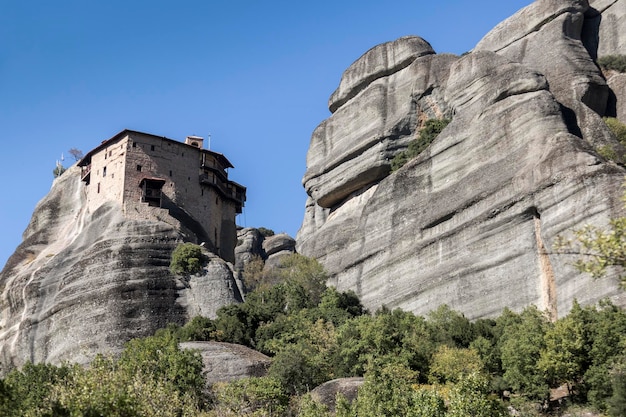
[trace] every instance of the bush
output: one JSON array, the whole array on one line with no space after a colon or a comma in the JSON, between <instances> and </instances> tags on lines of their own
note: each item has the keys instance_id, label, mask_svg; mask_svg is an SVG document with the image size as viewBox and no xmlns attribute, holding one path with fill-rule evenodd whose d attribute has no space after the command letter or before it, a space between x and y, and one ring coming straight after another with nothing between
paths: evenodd
<instances>
[{"instance_id":1,"label":"bush","mask_svg":"<svg viewBox=\"0 0 626 417\"><path fill-rule=\"evenodd\" d=\"M601 57L597 61L598 65L603 69L608 70L612 70L617 71L622 73L626 72L626 55L609 55Z\"/></svg>"},{"instance_id":2,"label":"bush","mask_svg":"<svg viewBox=\"0 0 626 417\"><path fill-rule=\"evenodd\" d=\"M192 275L201 272L208 259L204 254L201 247L192 243L184 243L177 246L173 251L170 264L170 270L173 274L182 275Z\"/></svg>"},{"instance_id":3,"label":"bush","mask_svg":"<svg viewBox=\"0 0 626 417\"><path fill-rule=\"evenodd\" d=\"M603 118L606 124L611 131L615 136L618 141L623 145L626 146L626 125L617 119L612 117Z\"/></svg>"},{"instance_id":4,"label":"bush","mask_svg":"<svg viewBox=\"0 0 626 417\"><path fill-rule=\"evenodd\" d=\"M430 145L443 129L449 124L450 120L448 119L431 119L426 121L424 127L420 130L418 138L410 142L407 150L401 152L395 156L391 163L391 168L392 172L397 170L409 161L417 156Z\"/></svg>"},{"instance_id":5,"label":"bush","mask_svg":"<svg viewBox=\"0 0 626 417\"><path fill-rule=\"evenodd\" d=\"M264 227L260 227L257 229L261 234L262 236L267 237L273 236L276 233L272 230Z\"/></svg>"}]
</instances>

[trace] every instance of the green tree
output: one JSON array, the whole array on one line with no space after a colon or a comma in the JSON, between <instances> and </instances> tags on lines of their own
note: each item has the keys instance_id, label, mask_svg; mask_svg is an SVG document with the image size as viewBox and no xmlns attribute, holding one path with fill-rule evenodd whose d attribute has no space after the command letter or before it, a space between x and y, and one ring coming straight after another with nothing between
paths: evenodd
<instances>
[{"instance_id":1,"label":"green tree","mask_svg":"<svg viewBox=\"0 0 626 417\"><path fill-rule=\"evenodd\" d=\"M441 344L445 344L452 347L467 348L475 337L472 323L460 313L453 310L444 304L429 313L427 317L428 324L432 335L432 339Z\"/></svg>"},{"instance_id":2,"label":"green tree","mask_svg":"<svg viewBox=\"0 0 626 417\"><path fill-rule=\"evenodd\" d=\"M439 383L443 384L449 382L456 383L463 377L472 374L482 374L484 371L484 365L477 351L471 349L450 347L446 345L440 345L432 358L428 378L430 383Z\"/></svg>"},{"instance_id":3,"label":"green tree","mask_svg":"<svg viewBox=\"0 0 626 417\"><path fill-rule=\"evenodd\" d=\"M289 397L284 391L279 381L274 378L268 377L251 377L227 383L215 383L212 388L214 401L214 407L217 416L224 417L234 417L247 416L251 417L280 416L285 414L288 409Z\"/></svg>"},{"instance_id":4,"label":"green tree","mask_svg":"<svg viewBox=\"0 0 626 417\"><path fill-rule=\"evenodd\" d=\"M488 379L483 375L476 373L471 373L460 378L459 382L452 387L450 395L450 399L447 412L446 417L465 417L469 416L478 417L504 417L509 415L501 402L496 398L490 394Z\"/></svg>"},{"instance_id":5,"label":"green tree","mask_svg":"<svg viewBox=\"0 0 626 417\"><path fill-rule=\"evenodd\" d=\"M549 387L546 376L537 366L541 353L545 348L545 333L550 324L544 314L532 306L525 309L519 316L519 320L511 320L509 325L505 327L502 335L501 354L502 365L504 372L504 380L517 392L526 396L530 399L544 401L549 398Z\"/></svg>"},{"instance_id":6,"label":"green tree","mask_svg":"<svg viewBox=\"0 0 626 417\"><path fill-rule=\"evenodd\" d=\"M170 270L173 274L182 275L192 275L201 272L203 267L208 260L208 257L204 254L201 246L190 243L184 243L177 246L172 253L170 265Z\"/></svg>"},{"instance_id":7,"label":"green tree","mask_svg":"<svg viewBox=\"0 0 626 417\"><path fill-rule=\"evenodd\" d=\"M352 376L363 375L368 365L391 363L401 363L418 372L426 379L430 358L435 349L428 325L424 318L398 309L391 311L387 309L380 309L374 316L364 315L347 321L337 329L337 348L334 361L337 376Z\"/></svg>"},{"instance_id":8,"label":"green tree","mask_svg":"<svg viewBox=\"0 0 626 417\"><path fill-rule=\"evenodd\" d=\"M575 300L572 309L566 317L560 319L552 326L548 328L545 334L545 347L541 352L537 367L545 374L548 381L552 387L557 387L563 384L567 384L569 394L573 394L572 387L581 381L589 363L590 337L589 333L590 319L586 311L582 309Z\"/></svg>"}]
</instances>

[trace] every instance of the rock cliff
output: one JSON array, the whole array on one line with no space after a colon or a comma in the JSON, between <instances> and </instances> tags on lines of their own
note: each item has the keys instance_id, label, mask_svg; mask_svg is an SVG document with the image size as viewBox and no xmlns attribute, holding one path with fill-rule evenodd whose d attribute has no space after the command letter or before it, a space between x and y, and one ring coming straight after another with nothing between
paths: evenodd
<instances>
[{"instance_id":1,"label":"rock cliff","mask_svg":"<svg viewBox=\"0 0 626 417\"><path fill-rule=\"evenodd\" d=\"M318 259L331 274L331 283L341 290L355 290L367 308L398 307L422 314L444 303L472 318L498 315L505 306L518 310L532 303L554 315L567 313L574 298L585 304L607 297L625 306L626 298L613 276L596 282L572 268L573 257L552 253L555 238L585 224L605 225L610 217L623 214L621 200L625 168L600 156L597 150L609 146L619 157L625 152L601 119L614 114L623 119L623 80L608 81L594 61L601 54L626 54L623 38L626 1L538 0L494 28L470 53L461 57L435 54L425 40L407 36L368 51L345 71L337 91L332 94L328 105L333 114L316 128L311 138L303 184L309 196L297 242L298 252ZM453 120L424 152L396 172L390 173L391 159L417 136L426 119L447 118Z\"/></svg>"},{"instance_id":2,"label":"rock cliff","mask_svg":"<svg viewBox=\"0 0 626 417\"><path fill-rule=\"evenodd\" d=\"M169 322L182 323L196 315L214 316L219 307L240 300L231 266L213 254L203 273L183 279L168 272L171 253L178 243L191 238L186 232L163 222L129 220L123 217L121 208L112 203L106 203L94 212L88 212L84 203L85 196L79 168L72 167L56 180L50 192L37 206L21 243L0 274L1 293L0 304L0 360L5 368L22 365L25 361L58 363L63 360L86 363L98 352L116 352L130 338L150 335Z\"/></svg>"}]
</instances>

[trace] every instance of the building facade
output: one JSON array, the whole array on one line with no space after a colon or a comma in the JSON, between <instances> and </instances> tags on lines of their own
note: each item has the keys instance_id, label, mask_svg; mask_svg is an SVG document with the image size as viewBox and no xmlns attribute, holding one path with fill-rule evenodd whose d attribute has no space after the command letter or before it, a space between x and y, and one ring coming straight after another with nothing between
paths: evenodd
<instances>
[{"instance_id":1,"label":"building facade","mask_svg":"<svg viewBox=\"0 0 626 417\"><path fill-rule=\"evenodd\" d=\"M234 249L237 237L235 217L242 211L246 197L246 188L228 179L228 169L234 167L224 155L203 148L203 137L190 136L183 142L136 131L124 130L89 152L78 162L86 189L87 208L92 213L105 202L115 202L121 205L124 216L131 219L164 221L189 232L196 236L198 241L227 261L234 262Z\"/></svg>"}]
</instances>

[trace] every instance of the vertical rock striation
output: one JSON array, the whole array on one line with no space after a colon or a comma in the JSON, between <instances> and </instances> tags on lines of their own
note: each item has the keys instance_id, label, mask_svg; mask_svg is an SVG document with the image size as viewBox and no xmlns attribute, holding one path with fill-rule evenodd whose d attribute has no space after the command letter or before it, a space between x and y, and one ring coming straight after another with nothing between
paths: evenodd
<instances>
[{"instance_id":1,"label":"vertical rock striation","mask_svg":"<svg viewBox=\"0 0 626 417\"><path fill-rule=\"evenodd\" d=\"M384 306L424 313L444 303L472 318L495 316L506 306L518 310L532 303L554 315L567 313L574 299L590 304L608 296L619 304L626 304L626 299L614 277L595 282L570 266L574 258L551 252L555 238L585 224L606 225L610 217L622 214L621 194L625 169L600 157L596 149L602 145L623 151L603 122L612 92L589 51L585 24L592 12L587 1L538 0L492 30L468 56L421 54L400 69L377 70L378 77L371 79L368 64L372 49L348 68L349 80L362 79L356 94L344 94L345 100L313 133L303 183L309 197L301 230L296 238L299 253L317 258L325 266L338 290L355 290L369 310ZM395 173L389 173L389 161L415 137L426 119L446 117L453 120L424 152ZM376 47L385 51L409 38Z\"/></svg>"}]
</instances>

